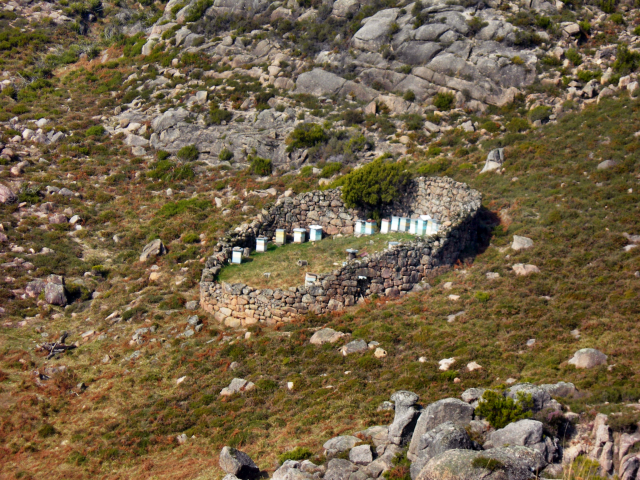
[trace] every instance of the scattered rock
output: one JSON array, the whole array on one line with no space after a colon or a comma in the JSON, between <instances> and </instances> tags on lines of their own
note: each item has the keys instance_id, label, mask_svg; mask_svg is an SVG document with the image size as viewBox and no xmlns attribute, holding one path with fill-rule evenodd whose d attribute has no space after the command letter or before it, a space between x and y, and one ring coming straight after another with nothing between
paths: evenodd
<instances>
[{"instance_id":1,"label":"scattered rock","mask_svg":"<svg viewBox=\"0 0 640 480\"><path fill-rule=\"evenodd\" d=\"M357 465L367 465L373 461L373 456L370 445L361 445L352 448L349 453L349 460L353 463Z\"/></svg>"},{"instance_id":2,"label":"scattered rock","mask_svg":"<svg viewBox=\"0 0 640 480\"><path fill-rule=\"evenodd\" d=\"M521 276L526 276L535 273L540 273L540 271L538 267L534 265L524 264L515 264L512 268L516 275Z\"/></svg>"},{"instance_id":3,"label":"scattered rock","mask_svg":"<svg viewBox=\"0 0 640 480\"><path fill-rule=\"evenodd\" d=\"M455 362L455 358L454 357L446 359L443 359L438 362L439 364L439 370L443 371L447 371Z\"/></svg>"},{"instance_id":4,"label":"scattered rock","mask_svg":"<svg viewBox=\"0 0 640 480\"><path fill-rule=\"evenodd\" d=\"M324 443L323 447L325 450L325 455L328 457L332 457L349 450L353 448L357 444L361 442L361 440L354 436L345 435L332 438Z\"/></svg>"},{"instance_id":5,"label":"scattered rock","mask_svg":"<svg viewBox=\"0 0 640 480\"><path fill-rule=\"evenodd\" d=\"M339 351L345 356L354 353L358 353L363 352L368 350L368 346L366 342L362 339L358 339L350 342L343 346Z\"/></svg>"},{"instance_id":6,"label":"scattered rock","mask_svg":"<svg viewBox=\"0 0 640 480\"><path fill-rule=\"evenodd\" d=\"M140 257L140 261L144 262L151 258L154 258L166 254L166 249L163 243L160 239L156 239L149 243L145 246Z\"/></svg>"},{"instance_id":7,"label":"scattered rock","mask_svg":"<svg viewBox=\"0 0 640 480\"><path fill-rule=\"evenodd\" d=\"M497 170L503 166L504 160L504 148L498 148L491 151L488 155L483 169L480 173L483 173Z\"/></svg>"},{"instance_id":8,"label":"scattered rock","mask_svg":"<svg viewBox=\"0 0 640 480\"><path fill-rule=\"evenodd\" d=\"M533 247L534 243L531 239L523 236L513 235L513 242L511 248L516 251L525 250Z\"/></svg>"},{"instance_id":9,"label":"scattered rock","mask_svg":"<svg viewBox=\"0 0 640 480\"><path fill-rule=\"evenodd\" d=\"M577 351L574 355L568 362L570 364L575 365L576 368L585 369L592 368L601 365L606 365L608 356L598 350L591 348L585 348Z\"/></svg>"},{"instance_id":10,"label":"scattered rock","mask_svg":"<svg viewBox=\"0 0 640 480\"><path fill-rule=\"evenodd\" d=\"M237 477L242 480L246 479L257 478L260 472L257 466L247 454L231 447L224 446L220 454L219 464L222 470Z\"/></svg>"},{"instance_id":11,"label":"scattered rock","mask_svg":"<svg viewBox=\"0 0 640 480\"><path fill-rule=\"evenodd\" d=\"M221 390L220 395L225 396L229 396L234 394L252 390L255 388L255 384L249 381L242 379L238 378L234 378L229 385Z\"/></svg>"},{"instance_id":12,"label":"scattered rock","mask_svg":"<svg viewBox=\"0 0 640 480\"><path fill-rule=\"evenodd\" d=\"M11 204L16 202L18 198L8 187L2 184L0 184L0 203L7 204Z\"/></svg>"},{"instance_id":13,"label":"scattered rock","mask_svg":"<svg viewBox=\"0 0 640 480\"><path fill-rule=\"evenodd\" d=\"M334 330L330 328L324 328L319 330L313 334L310 340L310 343L316 345L321 345L325 343L334 343L343 338L346 334Z\"/></svg>"}]
</instances>

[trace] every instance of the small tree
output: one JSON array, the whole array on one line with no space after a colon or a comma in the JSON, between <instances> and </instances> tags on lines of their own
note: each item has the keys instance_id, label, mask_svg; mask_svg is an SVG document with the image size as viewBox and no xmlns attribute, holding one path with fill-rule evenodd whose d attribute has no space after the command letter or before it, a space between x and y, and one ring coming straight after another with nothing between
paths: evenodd
<instances>
[{"instance_id":1,"label":"small tree","mask_svg":"<svg viewBox=\"0 0 640 480\"><path fill-rule=\"evenodd\" d=\"M531 417L533 405L532 395L518 392L517 397L517 401L510 397L507 397L498 392L487 390L484 393L478 405L475 410L476 415L484 418L489 422L491 426L497 429L503 428L510 423L523 419Z\"/></svg>"},{"instance_id":2,"label":"small tree","mask_svg":"<svg viewBox=\"0 0 640 480\"><path fill-rule=\"evenodd\" d=\"M343 180L343 199L348 207L360 207L378 210L384 205L390 203L398 197L410 179L410 175L405 170L405 163L386 162L384 157L380 157L369 164L346 175Z\"/></svg>"},{"instance_id":3,"label":"small tree","mask_svg":"<svg viewBox=\"0 0 640 480\"><path fill-rule=\"evenodd\" d=\"M288 145L287 151L292 151L299 148L308 148L313 147L328 140L328 135L320 125L313 123L305 123L296 127L289 136L286 141Z\"/></svg>"},{"instance_id":4,"label":"small tree","mask_svg":"<svg viewBox=\"0 0 640 480\"><path fill-rule=\"evenodd\" d=\"M434 97L433 104L440 110L450 110L454 104L455 100L455 97L453 93L439 93Z\"/></svg>"},{"instance_id":5,"label":"small tree","mask_svg":"<svg viewBox=\"0 0 640 480\"><path fill-rule=\"evenodd\" d=\"M271 159L267 159L260 157L251 157L251 155L248 159L250 163L251 169L254 174L264 176L272 174L272 163Z\"/></svg>"}]
</instances>

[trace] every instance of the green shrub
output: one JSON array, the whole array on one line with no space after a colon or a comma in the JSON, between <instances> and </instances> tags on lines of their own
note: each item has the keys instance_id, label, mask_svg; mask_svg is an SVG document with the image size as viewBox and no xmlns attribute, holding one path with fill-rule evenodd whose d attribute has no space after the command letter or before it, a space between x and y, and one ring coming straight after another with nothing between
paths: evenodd
<instances>
[{"instance_id":1,"label":"green shrub","mask_svg":"<svg viewBox=\"0 0 640 480\"><path fill-rule=\"evenodd\" d=\"M601 10L605 13L610 14L615 12L616 8L617 0L599 0L597 3Z\"/></svg>"},{"instance_id":2,"label":"green shrub","mask_svg":"<svg viewBox=\"0 0 640 480\"><path fill-rule=\"evenodd\" d=\"M386 162L384 158L380 157L372 162L350 173L343 178L343 190L342 195L347 207L359 207L377 209L399 197L404 187L411 178L405 170L405 163Z\"/></svg>"},{"instance_id":3,"label":"green shrub","mask_svg":"<svg viewBox=\"0 0 640 480\"><path fill-rule=\"evenodd\" d=\"M551 19L547 17L543 16L537 17L536 24L538 27L546 30L547 29L551 26Z\"/></svg>"},{"instance_id":4,"label":"green shrub","mask_svg":"<svg viewBox=\"0 0 640 480\"><path fill-rule=\"evenodd\" d=\"M218 156L220 161L230 161L233 159L234 155L232 151L226 148L223 148L220 152Z\"/></svg>"},{"instance_id":5,"label":"green shrub","mask_svg":"<svg viewBox=\"0 0 640 480\"><path fill-rule=\"evenodd\" d=\"M633 33L636 36L640 36L640 25L634 28Z\"/></svg>"},{"instance_id":6,"label":"green shrub","mask_svg":"<svg viewBox=\"0 0 640 480\"><path fill-rule=\"evenodd\" d=\"M342 164L338 162L331 162L333 163L329 163L323 167L321 172L320 175L321 178L329 178L336 174L337 173L342 169Z\"/></svg>"},{"instance_id":7,"label":"green shrub","mask_svg":"<svg viewBox=\"0 0 640 480\"><path fill-rule=\"evenodd\" d=\"M222 109L216 106L212 108L211 107L209 117L210 123L216 125L220 125L224 122L229 122L233 116L231 112L227 111L226 109Z\"/></svg>"},{"instance_id":8,"label":"green shrub","mask_svg":"<svg viewBox=\"0 0 640 480\"><path fill-rule=\"evenodd\" d=\"M198 0L189 10L185 17L185 22L195 22L201 19L207 9L213 5L213 0Z\"/></svg>"},{"instance_id":9,"label":"green shrub","mask_svg":"<svg viewBox=\"0 0 640 480\"><path fill-rule=\"evenodd\" d=\"M571 61L574 66L579 66L582 62L582 57L580 53L574 48L569 48L565 53L565 57L570 61Z\"/></svg>"},{"instance_id":10,"label":"green shrub","mask_svg":"<svg viewBox=\"0 0 640 480\"><path fill-rule=\"evenodd\" d=\"M609 18L610 21L618 25L621 25L625 23L623 15L620 13L613 13Z\"/></svg>"},{"instance_id":11,"label":"green shrub","mask_svg":"<svg viewBox=\"0 0 640 480\"><path fill-rule=\"evenodd\" d=\"M582 70L577 73L577 75L578 79L582 82L587 83L592 80L595 79L600 79L602 75L601 71Z\"/></svg>"},{"instance_id":12,"label":"green shrub","mask_svg":"<svg viewBox=\"0 0 640 480\"><path fill-rule=\"evenodd\" d=\"M478 16L474 16L468 21L467 22L470 32L474 35L476 34L485 27L488 26L488 23L484 21Z\"/></svg>"},{"instance_id":13,"label":"green shrub","mask_svg":"<svg viewBox=\"0 0 640 480\"><path fill-rule=\"evenodd\" d=\"M346 126L352 126L358 124L362 124L364 121L364 116L362 112L358 110L353 110L349 109L342 113L342 118Z\"/></svg>"},{"instance_id":14,"label":"green shrub","mask_svg":"<svg viewBox=\"0 0 640 480\"><path fill-rule=\"evenodd\" d=\"M491 296L489 293L485 292L478 292L475 294L475 298L481 303L486 303L490 300Z\"/></svg>"},{"instance_id":15,"label":"green shrub","mask_svg":"<svg viewBox=\"0 0 640 480\"><path fill-rule=\"evenodd\" d=\"M409 102L411 102L415 101L416 97L415 93L411 90L407 90L403 95L403 99Z\"/></svg>"},{"instance_id":16,"label":"green shrub","mask_svg":"<svg viewBox=\"0 0 640 480\"><path fill-rule=\"evenodd\" d=\"M421 176L431 176L444 171L448 168L449 164L445 158L441 158L436 160L426 163L422 165L418 168L418 174Z\"/></svg>"},{"instance_id":17,"label":"green shrub","mask_svg":"<svg viewBox=\"0 0 640 480\"><path fill-rule=\"evenodd\" d=\"M510 423L523 419L531 417L531 410L533 407L533 402L531 394L525 394L519 391L517 401L500 393L490 390L484 392L478 406L475 410L475 414L486 419L494 428L498 429L503 428Z\"/></svg>"},{"instance_id":18,"label":"green shrub","mask_svg":"<svg viewBox=\"0 0 640 480\"><path fill-rule=\"evenodd\" d=\"M296 149L313 147L328 140L328 136L324 129L320 125L313 123L304 123L297 126L291 133L285 142L288 144L287 151L291 152Z\"/></svg>"},{"instance_id":19,"label":"green shrub","mask_svg":"<svg viewBox=\"0 0 640 480\"><path fill-rule=\"evenodd\" d=\"M489 120L489 121L484 122L480 125L480 129L483 129L490 133L495 133L499 131L500 129L500 125L494 121Z\"/></svg>"},{"instance_id":20,"label":"green shrub","mask_svg":"<svg viewBox=\"0 0 640 480\"><path fill-rule=\"evenodd\" d=\"M156 158L160 161L163 161L169 158L170 157L170 153L166 151L162 150L158 150L156 154Z\"/></svg>"},{"instance_id":21,"label":"green shrub","mask_svg":"<svg viewBox=\"0 0 640 480\"><path fill-rule=\"evenodd\" d=\"M588 35L591 33L591 29L592 27L589 21L585 20L578 23L579 26L581 31L586 35Z\"/></svg>"},{"instance_id":22,"label":"green shrub","mask_svg":"<svg viewBox=\"0 0 640 480\"><path fill-rule=\"evenodd\" d=\"M270 175L272 172L272 163L271 159L267 159L260 157L254 157L250 156L248 159L250 163L250 167L253 173L257 175L264 176Z\"/></svg>"},{"instance_id":23,"label":"green shrub","mask_svg":"<svg viewBox=\"0 0 640 480\"><path fill-rule=\"evenodd\" d=\"M38 431L38 435L42 438L46 438L54 435L58 433L57 431L52 425L48 424L44 424Z\"/></svg>"},{"instance_id":24,"label":"green shrub","mask_svg":"<svg viewBox=\"0 0 640 480\"><path fill-rule=\"evenodd\" d=\"M506 127L509 132L514 133L527 131L530 127L529 122L524 118L520 117L516 117L506 124Z\"/></svg>"},{"instance_id":25,"label":"green shrub","mask_svg":"<svg viewBox=\"0 0 640 480\"><path fill-rule=\"evenodd\" d=\"M529 111L528 115L531 122L535 122L535 121L539 120L543 122L549 119L549 118L553 110L549 107L540 105L536 107Z\"/></svg>"},{"instance_id":26,"label":"green shrub","mask_svg":"<svg viewBox=\"0 0 640 480\"><path fill-rule=\"evenodd\" d=\"M15 114L16 115L21 115L29 112L30 110L23 104L17 104L11 108L11 113Z\"/></svg>"},{"instance_id":27,"label":"green shrub","mask_svg":"<svg viewBox=\"0 0 640 480\"><path fill-rule=\"evenodd\" d=\"M87 137L94 136L98 136L96 137L102 136L106 133L106 129L101 125L95 125L93 126L88 128L85 133Z\"/></svg>"},{"instance_id":28,"label":"green shrub","mask_svg":"<svg viewBox=\"0 0 640 480\"><path fill-rule=\"evenodd\" d=\"M211 202L206 200L202 200L195 198L190 199L185 199L174 202L169 202L160 208L157 213L158 216L171 217L187 212L192 212L203 211L211 207Z\"/></svg>"},{"instance_id":29,"label":"green shrub","mask_svg":"<svg viewBox=\"0 0 640 480\"><path fill-rule=\"evenodd\" d=\"M180 160L185 161L196 161L200 153L195 145L189 145L183 147L177 152L177 156Z\"/></svg>"},{"instance_id":30,"label":"green shrub","mask_svg":"<svg viewBox=\"0 0 640 480\"><path fill-rule=\"evenodd\" d=\"M616 59L612 66L614 70L621 75L626 75L638 69L640 65L640 53L636 52L632 52L629 50L627 45L619 44L617 48Z\"/></svg>"},{"instance_id":31,"label":"green shrub","mask_svg":"<svg viewBox=\"0 0 640 480\"><path fill-rule=\"evenodd\" d=\"M304 447L297 447L293 449L278 456L278 460L280 464L284 463L285 461L290 460L298 461L305 460L310 458L314 455L308 448Z\"/></svg>"},{"instance_id":32,"label":"green shrub","mask_svg":"<svg viewBox=\"0 0 640 480\"><path fill-rule=\"evenodd\" d=\"M416 131L422 129L424 125L424 121L423 117L419 114L408 114L403 117L405 124L405 129L412 131Z\"/></svg>"},{"instance_id":33,"label":"green shrub","mask_svg":"<svg viewBox=\"0 0 640 480\"><path fill-rule=\"evenodd\" d=\"M200 238L198 234L196 233L191 232L191 233L184 234L182 239L183 243L198 243L200 242Z\"/></svg>"},{"instance_id":34,"label":"green shrub","mask_svg":"<svg viewBox=\"0 0 640 480\"><path fill-rule=\"evenodd\" d=\"M449 110L453 107L455 100L455 95L452 93L438 93L434 98L433 102L434 106L441 110Z\"/></svg>"}]
</instances>

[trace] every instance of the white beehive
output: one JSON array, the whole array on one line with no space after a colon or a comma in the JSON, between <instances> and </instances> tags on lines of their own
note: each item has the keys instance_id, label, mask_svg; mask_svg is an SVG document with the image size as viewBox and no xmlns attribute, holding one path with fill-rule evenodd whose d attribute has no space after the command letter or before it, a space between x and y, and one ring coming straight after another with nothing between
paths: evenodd
<instances>
[{"instance_id":1,"label":"white beehive","mask_svg":"<svg viewBox=\"0 0 640 480\"><path fill-rule=\"evenodd\" d=\"M243 248L239 247L234 247L232 250L232 263L237 264L241 264L242 262Z\"/></svg>"},{"instance_id":2,"label":"white beehive","mask_svg":"<svg viewBox=\"0 0 640 480\"><path fill-rule=\"evenodd\" d=\"M372 235L376 233L377 228L377 224L375 220L367 220L365 224L365 234L368 235Z\"/></svg>"},{"instance_id":3,"label":"white beehive","mask_svg":"<svg viewBox=\"0 0 640 480\"><path fill-rule=\"evenodd\" d=\"M304 243L306 239L306 230L303 228L296 228L293 230L294 234L294 243Z\"/></svg>"},{"instance_id":4,"label":"white beehive","mask_svg":"<svg viewBox=\"0 0 640 480\"><path fill-rule=\"evenodd\" d=\"M390 231L390 229L391 223L389 219L382 219L381 222L381 226L380 233L384 234L388 234Z\"/></svg>"},{"instance_id":5,"label":"white beehive","mask_svg":"<svg viewBox=\"0 0 640 480\"><path fill-rule=\"evenodd\" d=\"M256 251L259 252L265 252L267 251L268 239L265 237L260 237L256 238Z\"/></svg>"},{"instance_id":6,"label":"white beehive","mask_svg":"<svg viewBox=\"0 0 640 480\"><path fill-rule=\"evenodd\" d=\"M390 231L399 231L399 225L400 217L396 216L392 216L391 221Z\"/></svg>"},{"instance_id":7,"label":"white beehive","mask_svg":"<svg viewBox=\"0 0 640 480\"><path fill-rule=\"evenodd\" d=\"M284 229L277 229L276 232L276 238L275 240L276 244L283 245L286 243L286 234Z\"/></svg>"},{"instance_id":8,"label":"white beehive","mask_svg":"<svg viewBox=\"0 0 640 480\"><path fill-rule=\"evenodd\" d=\"M310 228L309 239L311 241L318 241L322 240L322 226L316 225L312 225L308 228Z\"/></svg>"}]
</instances>

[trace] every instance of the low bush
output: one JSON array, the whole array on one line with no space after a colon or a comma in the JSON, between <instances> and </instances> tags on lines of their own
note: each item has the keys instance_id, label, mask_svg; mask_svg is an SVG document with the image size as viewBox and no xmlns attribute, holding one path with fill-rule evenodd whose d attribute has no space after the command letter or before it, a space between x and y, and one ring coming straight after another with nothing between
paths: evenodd
<instances>
[{"instance_id":1,"label":"low bush","mask_svg":"<svg viewBox=\"0 0 640 480\"><path fill-rule=\"evenodd\" d=\"M96 126L89 127L86 131L85 133L87 137L94 136L98 137L102 136L106 133L106 129L101 125L94 125Z\"/></svg>"},{"instance_id":2,"label":"low bush","mask_svg":"<svg viewBox=\"0 0 640 480\"><path fill-rule=\"evenodd\" d=\"M280 464L284 463L285 461L290 460L298 461L305 460L310 458L314 455L308 448L304 447L297 447L293 449L278 456L278 460Z\"/></svg>"},{"instance_id":3,"label":"low bush","mask_svg":"<svg viewBox=\"0 0 640 480\"><path fill-rule=\"evenodd\" d=\"M182 239L183 243L198 243L200 242L200 238L198 234L193 232L192 232L184 235L183 235Z\"/></svg>"},{"instance_id":4,"label":"low bush","mask_svg":"<svg viewBox=\"0 0 640 480\"><path fill-rule=\"evenodd\" d=\"M415 101L416 97L415 93L411 90L407 90L403 95L403 99L409 102L411 102Z\"/></svg>"},{"instance_id":5,"label":"low bush","mask_svg":"<svg viewBox=\"0 0 640 480\"><path fill-rule=\"evenodd\" d=\"M200 153L195 145L189 145L183 147L177 152L177 156L180 160L185 161L196 161Z\"/></svg>"},{"instance_id":6,"label":"low bush","mask_svg":"<svg viewBox=\"0 0 640 480\"><path fill-rule=\"evenodd\" d=\"M630 51L627 45L619 44L617 48L616 59L612 66L617 73L621 75L626 75L637 70L640 65L640 53Z\"/></svg>"},{"instance_id":7,"label":"low bush","mask_svg":"<svg viewBox=\"0 0 640 480\"><path fill-rule=\"evenodd\" d=\"M506 127L509 132L514 133L523 132L529 130L530 126L529 122L525 118L518 117L514 118L506 124Z\"/></svg>"},{"instance_id":8,"label":"low bush","mask_svg":"<svg viewBox=\"0 0 640 480\"><path fill-rule=\"evenodd\" d=\"M233 159L234 155L232 151L226 148L223 148L220 152L218 156L221 161L230 161Z\"/></svg>"},{"instance_id":9,"label":"low bush","mask_svg":"<svg viewBox=\"0 0 640 480\"><path fill-rule=\"evenodd\" d=\"M347 110L342 114L342 118L346 126L350 126L362 124L364 121L364 116L362 112L358 110Z\"/></svg>"},{"instance_id":10,"label":"low bush","mask_svg":"<svg viewBox=\"0 0 640 480\"><path fill-rule=\"evenodd\" d=\"M540 105L536 107L529 111L528 115L531 122L534 122L538 120L544 122L548 120L553 110L549 107Z\"/></svg>"},{"instance_id":11,"label":"low bush","mask_svg":"<svg viewBox=\"0 0 640 480\"><path fill-rule=\"evenodd\" d=\"M455 102L455 95L452 93L438 93L434 98L433 102L434 106L441 110L450 110L453 106Z\"/></svg>"},{"instance_id":12,"label":"low bush","mask_svg":"<svg viewBox=\"0 0 640 480\"><path fill-rule=\"evenodd\" d=\"M224 122L229 122L233 117L232 113L224 109L220 108L216 106L210 109L209 119L210 123L216 125L220 125Z\"/></svg>"},{"instance_id":13,"label":"low bush","mask_svg":"<svg viewBox=\"0 0 640 480\"><path fill-rule=\"evenodd\" d=\"M303 148L310 148L315 146L328 140L328 135L320 125L313 123L303 123L295 128L291 133L287 139L286 142L288 146L286 150L290 152L296 149Z\"/></svg>"},{"instance_id":14,"label":"low bush","mask_svg":"<svg viewBox=\"0 0 640 480\"><path fill-rule=\"evenodd\" d=\"M449 164L446 159L442 158L424 164L419 167L417 171L420 176L432 176L444 171L448 168Z\"/></svg>"},{"instance_id":15,"label":"low bush","mask_svg":"<svg viewBox=\"0 0 640 480\"><path fill-rule=\"evenodd\" d=\"M533 402L531 394L524 394L518 391L518 400L505 396L501 393L490 390L484 392L478 406L475 410L476 415L484 418L489 422L491 426L497 429L503 428L510 423L523 419L532 417Z\"/></svg>"},{"instance_id":16,"label":"low bush","mask_svg":"<svg viewBox=\"0 0 640 480\"><path fill-rule=\"evenodd\" d=\"M328 164L323 167L321 172L320 175L321 178L329 178L336 174L337 173L342 169L342 164L338 162L333 162Z\"/></svg>"},{"instance_id":17,"label":"low bush","mask_svg":"<svg viewBox=\"0 0 640 480\"><path fill-rule=\"evenodd\" d=\"M580 53L574 48L569 48L565 53L565 57L570 61L571 61L574 66L579 66L582 62L582 57Z\"/></svg>"},{"instance_id":18,"label":"low bush","mask_svg":"<svg viewBox=\"0 0 640 480\"><path fill-rule=\"evenodd\" d=\"M250 156L248 159L249 161L251 170L254 174L262 176L266 176L271 174L273 168L271 159L262 158L257 156L253 157Z\"/></svg>"},{"instance_id":19,"label":"low bush","mask_svg":"<svg viewBox=\"0 0 640 480\"><path fill-rule=\"evenodd\" d=\"M166 151L162 150L158 150L156 154L156 158L160 161L163 161L169 158L170 157L170 153Z\"/></svg>"}]
</instances>

